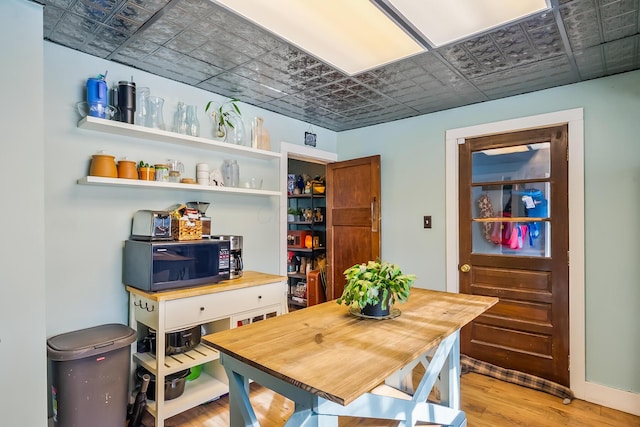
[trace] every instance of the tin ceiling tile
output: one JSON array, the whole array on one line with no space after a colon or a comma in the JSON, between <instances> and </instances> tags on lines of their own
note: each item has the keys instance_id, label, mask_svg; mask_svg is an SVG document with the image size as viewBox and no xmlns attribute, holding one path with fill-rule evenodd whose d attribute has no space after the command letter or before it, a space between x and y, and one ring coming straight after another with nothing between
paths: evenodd
<instances>
[{"instance_id":1,"label":"tin ceiling tile","mask_svg":"<svg viewBox=\"0 0 640 427\"><path fill-rule=\"evenodd\" d=\"M139 27L152 17L156 10L148 10L143 8L132 2L127 2L124 7L120 9L117 16L132 22L136 24Z\"/></svg>"},{"instance_id":2,"label":"tin ceiling tile","mask_svg":"<svg viewBox=\"0 0 640 427\"><path fill-rule=\"evenodd\" d=\"M171 0L129 0L126 5L136 5L141 7L148 11L155 13L163 9Z\"/></svg>"},{"instance_id":3,"label":"tin ceiling tile","mask_svg":"<svg viewBox=\"0 0 640 427\"><path fill-rule=\"evenodd\" d=\"M565 57L557 57L535 63L525 65L520 67L473 79L473 83L484 93L491 99L497 99L502 97L525 93L532 89L537 90L577 82L574 76L567 58Z\"/></svg>"},{"instance_id":4,"label":"tin ceiling tile","mask_svg":"<svg viewBox=\"0 0 640 427\"><path fill-rule=\"evenodd\" d=\"M230 70L250 60L250 58L240 52L230 51L221 51L216 49L216 46L209 42L207 42L198 49L195 49L190 52L190 56L203 61L224 70Z\"/></svg>"},{"instance_id":5,"label":"tin ceiling tile","mask_svg":"<svg viewBox=\"0 0 640 427\"><path fill-rule=\"evenodd\" d=\"M49 37L51 32L53 31L65 12L61 9L57 7L44 7L43 18L43 29L44 37L47 38Z\"/></svg>"},{"instance_id":6,"label":"tin ceiling tile","mask_svg":"<svg viewBox=\"0 0 640 427\"><path fill-rule=\"evenodd\" d=\"M634 37L618 40L605 44L603 49L607 74L614 74L629 71L637 68L640 61L638 53L640 38L638 36Z\"/></svg>"},{"instance_id":7,"label":"tin ceiling tile","mask_svg":"<svg viewBox=\"0 0 640 427\"><path fill-rule=\"evenodd\" d=\"M39 0L38 3L58 7L62 9L69 10L72 4L79 0Z\"/></svg>"},{"instance_id":8,"label":"tin ceiling tile","mask_svg":"<svg viewBox=\"0 0 640 427\"><path fill-rule=\"evenodd\" d=\"M277 94L265 87L257 83L236 74L225 72L205 81L199 83L197 86L203 89L211 91L227 97L233 97L241 99L250 104L257 105L273 100Z\"/></svg>"},{"instance_id":9,"label":"tin ceiling tile","mask_svg":"<svg viewBox=\"0 0 640 427\"><path fill-rule=\"evenodd\" d=\"M604 55L603 50L599 45L579 51L575 52L574 57L580 74L583 79L591 79L604 76L606 72L604 64Z\"/></svg>"},{"instance_id":10,"label":"tin ceiling tile","mask_svg":"<svg viewBox=\"0 0 640 427\"><path fill-rule=\"evenodd\" d=\"M95 4L86 3L82 1L78 1L71 7L70 11L79 16L85 18L89 19L93 21L101 22L105 22L110 13L112 9L113 5L108 4L104 5L107 7L101 7Z\"/></svg>"}]
</instances>

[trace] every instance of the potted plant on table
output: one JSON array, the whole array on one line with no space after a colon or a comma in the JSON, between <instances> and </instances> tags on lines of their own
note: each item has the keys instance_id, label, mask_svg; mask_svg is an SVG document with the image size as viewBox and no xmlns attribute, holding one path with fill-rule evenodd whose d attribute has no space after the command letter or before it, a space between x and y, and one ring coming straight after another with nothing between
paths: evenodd
<instances>
[{"instance_id":1,"label":"potted plant on table","mask_svg":"<svg viewBox=\"0 0 640 427\"><path fill-rule=\"evenodd\" d=\"M211 113L215 126L215 133L216 137L226 141L229 129L233 129L235 126L233 122L233 115L236 114L239 118L241 114L239 107L235 104L240 101L236 98L232 98L221 104L211 101L208 102L205 107L205 112L208 112L211 107L212 111Z\"/></svg>"},{"instance_id":2,"label":"potted plant on table","mask_svg":"<svg viewBox=\"0 0 640 427\"><path fill-rule=\"evenodd\" d=\"M384 261L377 260L352 266L344 272L346 282L343 293L337 300L338 304L345 304L350 307L350 311L354 314L359 314L369 317L386 317L390 315L393 304L397 302L402 303L408 299L411 287L415 280L416 276L412 274L403 274L398 265Z\"/></svg>"}]
</instances>

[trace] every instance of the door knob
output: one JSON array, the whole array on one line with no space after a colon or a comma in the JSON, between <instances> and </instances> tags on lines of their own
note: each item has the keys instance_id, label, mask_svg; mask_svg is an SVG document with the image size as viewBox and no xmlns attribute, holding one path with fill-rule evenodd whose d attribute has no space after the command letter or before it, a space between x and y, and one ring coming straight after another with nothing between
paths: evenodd
<instances>
[{"instance_id":1,"label":"door knob","mask_svg":"<svg viewBox=\"0 0 640 427\"><path fill-rule=\"evenodd\" d=\"M471 266L468 264L464 264L459 267L460 271L464 273L468 273L471 269Z\"/></svg>"}]
</instances>

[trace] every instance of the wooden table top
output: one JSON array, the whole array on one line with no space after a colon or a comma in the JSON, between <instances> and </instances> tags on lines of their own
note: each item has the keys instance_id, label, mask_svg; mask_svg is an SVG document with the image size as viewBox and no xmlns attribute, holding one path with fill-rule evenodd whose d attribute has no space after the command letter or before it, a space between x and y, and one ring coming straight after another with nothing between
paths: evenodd
<instances>
[{"instance_id":1,"label":"wooden table top","mask_svg":"<svg viewBox=\"0 0 640 427\"><path fill-rule=\"evenodd\" d=\"M220 351L283 380L326 399L343 405L347 405L382 382L392 374L438 344L445 338L497 303L497 298L443 292L413 288L408 302L395 305L402 311L399 317L385 320L363 319L350 314L348 307L331 301L242 327L204 336L203 341Z\"/></svg>"},{"instance_id":2,"label":"wooden table top","mask_svg":"<svg viewBox=\"0 0 640 427\"><path fill-rule=\"evenodd\" d=\"M127 285L125 290L144 297L153 301L167 301L189 297L221 292L279 282L285 282L287 277L252 271L244 271L242 277L223 281L214 284L156 292L147 292Z\"/></svg>"}]
</instances>

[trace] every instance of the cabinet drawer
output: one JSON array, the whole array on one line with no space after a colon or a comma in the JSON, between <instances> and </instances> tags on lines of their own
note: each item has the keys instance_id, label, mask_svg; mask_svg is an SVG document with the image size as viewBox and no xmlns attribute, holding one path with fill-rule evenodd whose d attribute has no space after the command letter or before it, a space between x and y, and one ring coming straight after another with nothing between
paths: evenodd
<instances>
[{"instance_id":1,"label":"cabinet drawer","mask_svg":"<svg viewBox=\"0 0 640 427\"><path fill-rule=\"evenodd\" d=\"M256 286L173 300L166 303L165 330L167 331L209 322L224 317L228 317L233 314L260 309L272 305L282 304L286 290L286 284L282 282Z\"/></svg>"}]
</instances>

